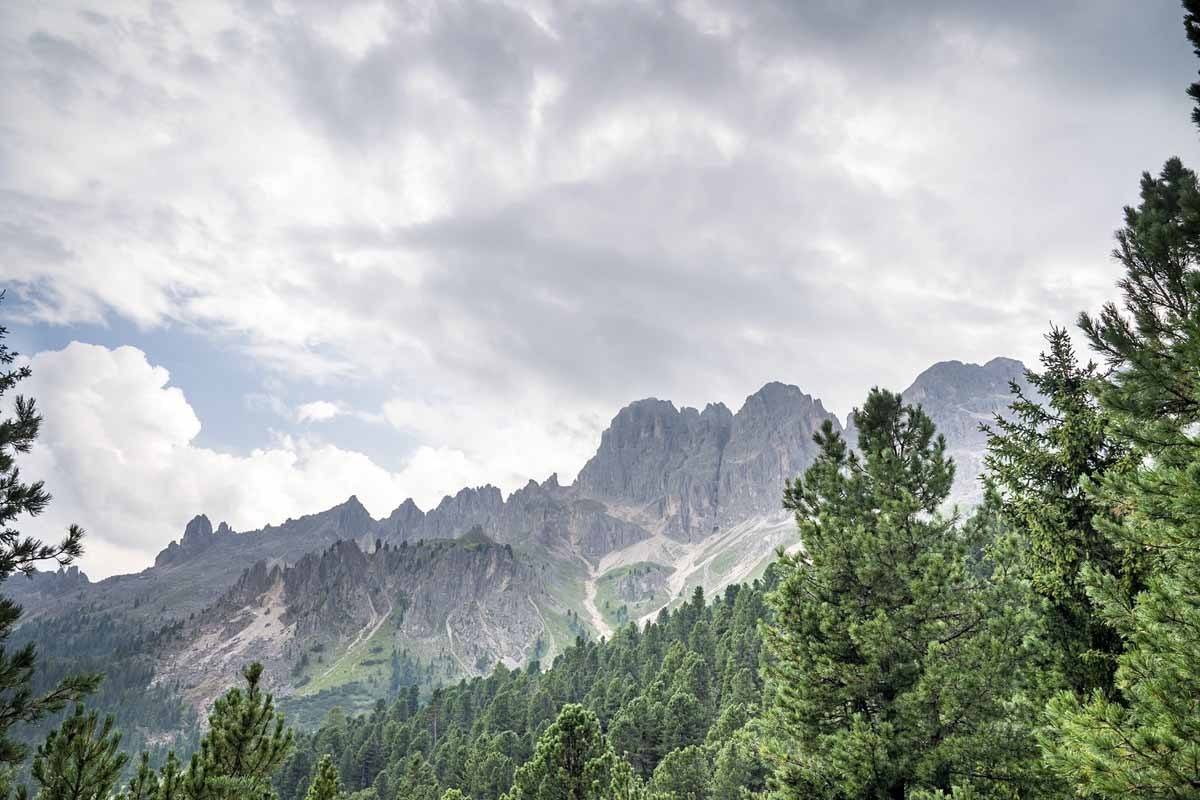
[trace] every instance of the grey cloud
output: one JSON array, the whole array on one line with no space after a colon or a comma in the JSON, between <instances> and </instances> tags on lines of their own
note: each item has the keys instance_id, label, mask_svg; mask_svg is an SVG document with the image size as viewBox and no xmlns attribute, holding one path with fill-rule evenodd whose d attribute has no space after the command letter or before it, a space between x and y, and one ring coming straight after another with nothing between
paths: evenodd
<instances>
[{"instance_id":1,"label":"grey cloud","mask_svg":"<svg viewBox=\"0 0 1200 800\"><path fill-rule=\"evenodd\" d=\"M1183 91L1194 70L1175 3L791 2L765 0L696 10L693 4L552 2L540 9L497 3L435 3L420 10L398 5L357 53L340 47L328 36L333 12L321 3L281 17L268 4L243 4L235 9L236 26L196 27L182 14L118 21L169 80L115 61L86 66L88 33L45 33L32 53L72 80L103 72L113 106L130 119L200 123L175 128L172 144L146 146L147 159L162 172L113 189L102 213L89 206L39 234L86 259L92 241L131 239L179 267L159 285L166 316L219 327L260 354L289 352L407 387L442 381L503 398L532 387L592 411L641 394L732 401L771 377L799 382L840 406L873 381L900 383L930 361L950 357L986 359L1019 340L1027 358L1048 318L1061 321L1094 299L1094 286L1078 279L1083 264L1106 270L1109 234L1142 169L1193 143ZM296 160L323 158L383 199L367 214L344 203L315 224L290 206L307 198L264 199L256 187L278 176L224 172L221 160L255 137L294 142L303 133L321 144ZM398 212L416 183L412 163L391 160L414 135L430 146L434 187L446 200L430 218L415 222ZM234 293L253 290L278 300L295 330L225 314ZM543 79L561 84L536 126L532 109ZM230 74L254 84L222 103ZM50 262L53 254L29 249L21 259ZM866 138L855 142L850 123L860 119ZM6 164L16 146L5 139L0 155ZM275 113L258 127L257 106ZM318 199L330 187L305 186Z\"/></svg>"}]
</instances>

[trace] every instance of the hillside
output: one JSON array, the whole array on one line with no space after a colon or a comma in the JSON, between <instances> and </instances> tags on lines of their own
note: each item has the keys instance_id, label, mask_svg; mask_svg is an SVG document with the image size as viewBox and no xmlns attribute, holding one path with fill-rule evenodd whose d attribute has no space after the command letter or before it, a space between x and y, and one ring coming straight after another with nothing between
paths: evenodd
<instances>
[{"instance_id":1,"label":"hillside","mask_svg":"<svg viewBox=\"0 0 1200 800\"><path fill-rule=\"evenodd\" d=\"M759 622L769 613L764 598L774 578L769 571L764 580L729 587L710 604L699 590L672 612L665 612L643 628L626 624L607 642L579 641L544 671L533 667L516 671L499 666L492 673L441 689L424 705L408 690L363 715L331 714L319 728L301 737L295 752L279 773L275 784L283 800L302 800L314 764L322 754L331 753L348 791L368 790L364 797L438 797L446 788L458 788L475 800L494 800L510 788L515 768L531 758L538 738L566 704L579 702L597 715L616 752L626 754L638 775L650 779L664 760L699 767L701 795L731 800L764 788L766 772L755 747L747 746L762 702ZM660 786L675 772L668 768L657 771Z\"/></svg>"}]
</instances>

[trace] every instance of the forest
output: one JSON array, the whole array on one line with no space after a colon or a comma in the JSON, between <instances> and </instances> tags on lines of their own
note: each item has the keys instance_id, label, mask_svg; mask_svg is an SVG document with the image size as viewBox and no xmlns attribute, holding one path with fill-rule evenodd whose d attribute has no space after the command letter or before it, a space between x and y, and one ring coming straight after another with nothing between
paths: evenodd
<instances>
[{"instance_id":1,"label":"forest","mask_svg":"<svg viewBox=\"0 0 1200 800\"><path fill-rule=\"evenodd\" d=\"M150 632L109 630L95 620L96 642L50 626L34 629L58 644L10 646L22 609L0 598L0 796L49 800L210 800L235 797L292 800L658 800L818 799L1200 798L1200 181L1180 158L1142 177L1138 204L1126 208L1113 255L1123 271L1110 303L1046 334L1041 363L1026 376L1036 393L1014 385L1010 413L989 422L983 503L967 512L946 504L956 468L929 416L896 393L876 387L853 413L854 446L829 424L815 436L820 455L779 500L795 517L803 549L780 555L763 578L707 598L701 590L644 626L628 622L605 641L580 638L551 664L533 663L423 692L401 679L368 715L332 712L310 730L294 729L262 684L262 666L253 662L201 720L172 719L196 734L178 749L121 737L130 709L155 713L146 669L120 655ZM15 394L30 372L0 340L0 392L11 411L0 423L0 580L17 580L43 562L67 566L80 556L87 538L77 526L56 544L21 535L20 519L42 512L51 499L42 483L22 476L17 461L36 444L41 420L35 400ZM94 671L67 675L56 656L65 641ZM1200 55L1200 0L1188 0L1185 32ZM1189 88L1200 127L1200 82ZM123 664L118 674L104 675L109 659Z\"/></svg>"}]
</instances>

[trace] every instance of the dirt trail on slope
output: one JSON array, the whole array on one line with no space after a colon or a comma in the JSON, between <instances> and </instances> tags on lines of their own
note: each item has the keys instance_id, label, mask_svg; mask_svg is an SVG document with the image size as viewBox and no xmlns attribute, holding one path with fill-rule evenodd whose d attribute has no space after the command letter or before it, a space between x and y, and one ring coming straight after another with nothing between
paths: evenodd
<instances>
[{"instance_id":1,"label":"dirt trail on slope","mask_svg":"<svg viewBox=\"0 0 1200 800\"><path fill-rule=\"evenodd\" d=\"M614 631L605 620L594 602L597 595L597 580L598 574L595 568L581 554L578 557L587 570L585 577L585 584L584 607L588 614L592 625L599 633L601 637L611 639Z\"/></svg>"},{"instance_id":2,"label":"dirt trail on slope","mask_svg":"<svg viewBox=\"0 0 1200 800\"><path fill-rule=\"evenodd\" d=\"M553 653L556 642L543 614L540 608L531 596L527 595L527 599L535 611L541 622L543 633L548 640L547 647L547 653ZM529 645L525 646L527 650Z\"/></svg>"},{"instance_id":3,"label":"dirt trail on slope","mask_svg":"<svg viewBox=\"0 0 1200 800\"><path fill-rule=\"evenodd\" d=\"M370 638L375 634L392 613L393 607L389 601L388 610L381 616L375 611L373 599L371 602L373 619L364 627L347 647L342 656L338 659L320 676L319 680L327 677L344 661L361 642Z\"/></svg>"},{"instance_id":4,"label":"dirt trail on slope","mask_svg":"<svg viewBox=\"0 0 1200 800\"><path fill-rule=\"evenodd\" d=\"M454 642L453 633L449 618L447 617L445 625L448 641L448 648L451 655L463 670L466 675L473 674L454 649Z\"/></svg>"}]
</instances>

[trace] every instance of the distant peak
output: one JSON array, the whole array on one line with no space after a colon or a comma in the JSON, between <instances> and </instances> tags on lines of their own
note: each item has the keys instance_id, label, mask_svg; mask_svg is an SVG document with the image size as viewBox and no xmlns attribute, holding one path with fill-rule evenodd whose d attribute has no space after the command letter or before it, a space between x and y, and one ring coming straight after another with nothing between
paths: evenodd
<instances>
[{"instance_id":1,"label":"distant peak","mask_svg":"<svg viewBox=\"0 0 1200 800\"><path fill-rule=\"evenodd\" d=\"M996 357L985 363L984 367L990 369L998 369L1024 371L1026 368L1023 362L1009 357Z\"/></svg>"},{"instance_id":2,"label":"distant peak","mask_svg":"<svg viewBox=\"0 0 1200 800\"><path fill-rule=\"evenodd\" d=\"M631 419L650 417L674 416L680 413L678 409L672 401L659 399L655 397L648 397L630 402L619 410L610 423L610 427L614 427Z\"/></svg>"},{"instance_id":3,"label":"distant peak","mask_svg":"<svg viewBox=\"0 0 1200 800\"><path fill-rule=\"evenodd\" d=\"M811 400L811 397L797 386L776 381L772 381L765 384L757 391L746 399L759 398L771 401L777 401L792 398L800 398Z\"/></svg>"},{"instance_id":4,"label":"distant peak","mask_svg":"<svg viewBox=\"0 0 1200 800\"><path fill-rule=\"evenodd\" d=\"M771 410L791 406L810 406L819 414L825 414L825 410L820 400L813 397L802 390L797 386L776 381L772 381L765 384L758 390L747 397L738 413L740 415L759 413L763 410Z\"/></svg>"},{"instance_id":5,"label":"distant peak","mask_svg":"<svg viewBox=\"0 0 1200 800\"><path fill-rule=\"evenodd\" d=\"M947 360L936 362L927 368L919 374L917 380L926 376L951 373L966 373L983 371L994 372L1021 372L1025 371L1025 365L1019 360L1007 357L995 357L981 365L976 363L957 360Z\"/></svg>"},{"instance_id":6,"label":"distant peak","mask_svg":"<svg viewBox=\"0 0 1200 800\"><path fill-rule=\"evenodd\" d=\"M200 538L207 538L212 536L213 530L211 522L205 514L199 514L192 518L187 524L185 528L183 537L184 541L194 540Z\"/></svg>"}]
</instances>

